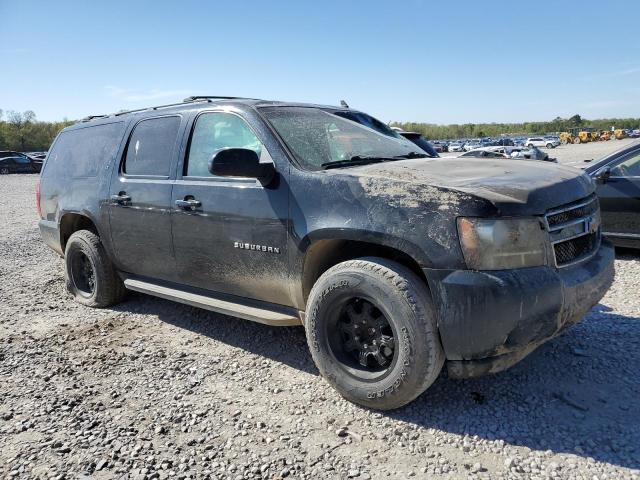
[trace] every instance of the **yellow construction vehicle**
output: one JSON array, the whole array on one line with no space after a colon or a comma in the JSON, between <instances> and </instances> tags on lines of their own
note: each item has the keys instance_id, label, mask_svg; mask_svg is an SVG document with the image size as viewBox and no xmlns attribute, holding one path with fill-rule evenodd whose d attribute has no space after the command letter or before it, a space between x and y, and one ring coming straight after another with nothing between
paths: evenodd
<instances>
[{"instance_id":1,"label":"yellow construction vehicle","mask_svg":"<svg viewBox=\"0 0 640 480\"><path fill-rule=\"evenodd\" d=\"M626 131L622 129L615 129L614 131L614 135L615 139L620 140L626 138Z\"/></svg>"},{"instance_id":2,"label":"yellow construction vehicle","mask_svg":"<svg viewBox=\"0 0 640 480\"><path fill-rule=\"evenodd\" d=\"M563 132L559 135L561 143L564 144L572 143L574 144L587 143L593 141L597 141L600 137L599 133L592 128L585 128L581 129L577 128L573 128L566 132Z\"/></svg>"},{"instance_id":3,"label":"yellow construction vehicle","mask_svg":"<svg viewBox=\"0 0 640 480\"><path fill-rule=\"evenodd\" d=\"M611 132L604 130L600 132L599 140L602 141L607 141L611 139L612 138L611 133Z\"/></svg>"}]
</instances>

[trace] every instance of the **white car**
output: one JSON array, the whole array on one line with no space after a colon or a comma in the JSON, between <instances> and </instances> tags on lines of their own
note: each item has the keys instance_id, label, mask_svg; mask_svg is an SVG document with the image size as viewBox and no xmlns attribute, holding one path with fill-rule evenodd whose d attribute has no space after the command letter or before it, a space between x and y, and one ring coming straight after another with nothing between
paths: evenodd
<instances>
[{"instance_id":1,"label":"white car","mask_svg":"<svg viewBox=\"0 0 640 480\"><path fill-rule=\"evenodd\" d=\"M449 152L459 152L464 151L464 147L462 143L458 142L453 142L449 144L448 149Z\"/></svg>"},{"instance_id":2,"label":"white car","mask_svg":"<svg viewBox=\"0 0 640 480\"><path fill-rule=\"evenodd\" d=\"M534 147L538 147L555 148L557 145L556 141L552 139L546 139L542 137L530 137L525 142L525 146L530 147L528 148Z\"/></svg>"},{"instance_id":3,"label":"white car","mask_svg":"<svg viewBox=\"0 0 640 480\"><path fill-rule=\"evenodd\" d=\"M482 148L482 144L481 143L476 141L471 141L473 142L466 143L463 148L466 152L477 149Z\"/></svg>"}]
</instances>

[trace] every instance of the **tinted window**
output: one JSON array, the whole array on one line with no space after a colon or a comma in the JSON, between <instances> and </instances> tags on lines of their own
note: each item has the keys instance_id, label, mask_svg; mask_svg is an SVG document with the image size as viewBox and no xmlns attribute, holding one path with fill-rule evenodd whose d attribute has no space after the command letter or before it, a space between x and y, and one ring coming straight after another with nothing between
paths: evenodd
<instances>
[{"instance_id":1,"label":"tinted window","mask_svg":"<svg viewBox=\"0 0 640 480\"><path fill-rule=\"evenodd\" d=\"M123 134L124 122L106 124L64 131L56 139L46 161L46 173L53 171L61 175L76 177L95 177L100 166L110 161L117 152Z\"/></svg>"},{"instance_id":2,"label":"tinted window","mask_svg":"<svg viewBox=\"0 0 640 480\"><path fill-rule=\"evenodd\" d=\"M29 164L30 162L31 161L27 158L29 157L19 156L15 156L14 159L16 163L25 164Z\"/></svg>"},{"instance_id":3,"label":"tinted window","mask_svg":"<svg viewBox=\"0 0 640 480\"><path fill-rule=\"evenodd\" d=\"M168 117L154 118L142 121L135 126L128 145L123 170L125 174L134 175L169 176L173 154L181 119L176 116Z\"/></svg>"},{"instance_id":4,"label":"tinted window","mask_svg":"<svg viewBox=\"0 0 640 480\"><path fill-rule=\"evenodd\" d=\"M636 154L624 160L614 167L610 171L611 176L628 177L640 177L640 153L636 153Z\"/></svg>"},{"instance_id":5,"label":"tinted window","mask_svg":"<svg viewBox=\"0 0 640 480\"><path fill-rule=\"evenodd\" d=\"M232 113L204 113L198 117L192 133L185 174L189 176L213 176L208 169L209 162L216 152L225 148L243 148L253 150L260 156L262 149L262 145L245 121Z\"/></svg>"}]
</instances>

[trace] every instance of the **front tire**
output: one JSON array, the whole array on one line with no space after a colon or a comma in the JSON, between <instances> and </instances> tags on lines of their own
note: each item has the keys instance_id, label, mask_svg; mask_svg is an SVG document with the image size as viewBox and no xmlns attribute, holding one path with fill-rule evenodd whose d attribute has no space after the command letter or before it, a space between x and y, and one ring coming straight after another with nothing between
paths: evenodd
<instances>
[{"instance_id":1,"label":"front tire","mask_svg":"<svg viewBox=\"0 0 640 480\"><path fill-rule=\"evenodd\" d=\"M331 268L320 277L312 288L307 304L306 333L313 359L324 378L347 400L373 409L386 410L398 408L412 401L429 387L439 375L445 360L437 327L435 311L426 284L412 272L400 264L380 258L362 258L341 263Z\"/></svg>"},{"instance_id":2,"label":"front tire","mask_svg":"<svg viewBox=\"0 0 640 480\"><path fill-rule=\"evenodd\" d=\"M0 167L0 175L6 175L10 173L9 170L10 169L6 167L2 167L1 169Z\"/></svg>"},{"instance_id":3,"label":"front tire","mask_svg":"<svg viewBox=\"0 0 640 480\"><path fill-rule=\"evenodd\" d=\"M74 296L75 300L84 305L99 308L110 306L120 302L124 297L126 291L123 282L118 276L97 234L88 230L79 230L71 235L67 242L65 250L65 276L67 290Z\"/></svg>"}]
</instances>

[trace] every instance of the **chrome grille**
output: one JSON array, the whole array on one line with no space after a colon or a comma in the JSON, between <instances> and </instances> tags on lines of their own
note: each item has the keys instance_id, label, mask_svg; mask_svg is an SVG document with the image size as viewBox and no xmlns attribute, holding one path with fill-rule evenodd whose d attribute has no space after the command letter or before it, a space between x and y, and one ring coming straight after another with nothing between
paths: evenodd
<instances>
[{"instance_id":1,"label":"chrome grille","mask_svg":"<svg viewBox=\"0 0 640 480\"><path fill-rule=\"evenodd\" d=\"M600 214L598 201L596 195L592 195L582 200L548 211L545 216L546 227L549 233L554 255L554 260L557 267L566 267L587 259L593 255L599 247L601 235L600 230Z\"/></svg>"}]
</instances>

